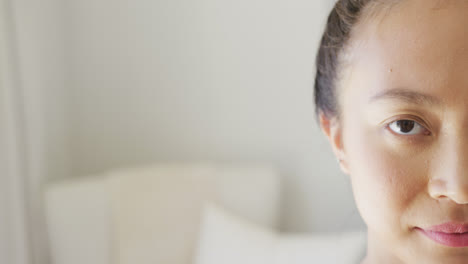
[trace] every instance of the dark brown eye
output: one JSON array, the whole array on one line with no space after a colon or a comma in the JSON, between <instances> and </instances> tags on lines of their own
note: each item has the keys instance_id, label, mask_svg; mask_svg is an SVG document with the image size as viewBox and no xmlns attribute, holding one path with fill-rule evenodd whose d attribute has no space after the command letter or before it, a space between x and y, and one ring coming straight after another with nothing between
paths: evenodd
<instances>
[{"instance_id":1,"label":"dark brown eye","mask_svg":"<svg viewBox=\"0 0 468 264\"><path fill-rule=\"evenodd\" d=\"M424 131L424 127L415 121L411 120L396 120L389 124L389 128L393 131L398 134L405 135L413 135L422 133Z\"/></svg>"}]
</instances>

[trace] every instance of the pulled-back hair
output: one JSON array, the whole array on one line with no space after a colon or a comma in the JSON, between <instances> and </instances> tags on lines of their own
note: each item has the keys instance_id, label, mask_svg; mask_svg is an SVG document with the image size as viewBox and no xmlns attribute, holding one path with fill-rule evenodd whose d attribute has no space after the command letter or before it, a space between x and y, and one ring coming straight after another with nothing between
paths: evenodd
<instances>
[{"instance_id":1,"label":"pulled-back hair","mask_svg":"<svg viewBox=\"0 0 468 264\"><path fill-rule=\"evenodd\" d=\"M340 117L341 115L338 103L337 88L337 83L342 55L349 42L352 30L355 26L362 18L364 9L366 9L366 16L375 13L367 10L376 10L376 7L383 3L396 2L389 0L338 0L335 4L328 17L324 32L322 37L316 59L316 72L314 88L315 113L317 118L322 112L327 118L336 117Z\"/></svg>"}]
</instances>

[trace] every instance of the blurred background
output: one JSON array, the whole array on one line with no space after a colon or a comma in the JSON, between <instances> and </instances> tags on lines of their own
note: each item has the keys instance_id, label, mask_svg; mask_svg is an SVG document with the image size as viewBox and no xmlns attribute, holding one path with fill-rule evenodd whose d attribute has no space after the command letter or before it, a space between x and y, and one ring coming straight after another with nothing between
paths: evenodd
<instances>
[{"instance_id":1,"label":"blurred background","mask_svg":"<svg viewBox=\"0 0 468 264\"><path fill-rule=\"evenodd\" d=\"M54 229L44 194L51 183L63 183L124 168L135 168L158 164L210 163L219 166L265 166L274 170L274 175L279 175L280 189L275 229L281 232L309 234L360 229L364 226L355 206L349 179L342 173L325 137L320 131L314 117L313 90L315 57L328 13L334 4L333 0L308 1L226 0L48 0L38 1L16 0L0 0L0 90L1 94L0 129L1 180L0 187L0 263L52 263L51 240L50 229Z\"/></svg>"}]
</instances>

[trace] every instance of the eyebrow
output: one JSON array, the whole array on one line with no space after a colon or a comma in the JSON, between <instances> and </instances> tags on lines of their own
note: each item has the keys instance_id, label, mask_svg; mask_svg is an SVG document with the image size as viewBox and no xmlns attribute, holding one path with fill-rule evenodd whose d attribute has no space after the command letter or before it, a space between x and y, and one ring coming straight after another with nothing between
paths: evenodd
<instances>
[{"instance_id":1,"label":"eyebrow","mask_svg":"<svg viewBox=\"0 0 468 264\"><path fill-rule=\"evenodd\" d=\"M369 103L379 100L386 99L395 99L403 101L408 103L415 104L437 105L441 105L441 101L437 98L431 95L426 94L402 88L393 88L395 89L386 90L378 93L369 98Z\"/></svg>"}]
</instances>

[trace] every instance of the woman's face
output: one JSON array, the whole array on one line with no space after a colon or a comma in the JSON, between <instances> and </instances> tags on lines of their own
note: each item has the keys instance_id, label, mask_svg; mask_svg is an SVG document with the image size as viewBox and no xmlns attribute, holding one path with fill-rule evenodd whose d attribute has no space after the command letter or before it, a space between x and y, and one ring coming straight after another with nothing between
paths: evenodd
<instances>
[{"instance_id":1,"label":"woman's face","mask_svg":"<svg viewBox=\"0 0 468 264\"><path fill-rule=\"evenodd\" d=\"M379 260L379 263L468 263L468 247L448 246L434 241L414 227L425 228L447 222L468 223L468 1L406 0L396 5L390 10L359 25L353 38L352 54L348 58L349 67L344 68L339 87L339 103L342 110L342 117L340 123L328 126L322 118L322 127L329 138L336 154L343 158L342 170L350 175L356 203L362 217L368 226L369 238L368 259Z\"/></svg>"}]
</instances>

